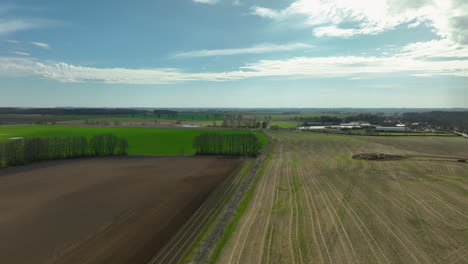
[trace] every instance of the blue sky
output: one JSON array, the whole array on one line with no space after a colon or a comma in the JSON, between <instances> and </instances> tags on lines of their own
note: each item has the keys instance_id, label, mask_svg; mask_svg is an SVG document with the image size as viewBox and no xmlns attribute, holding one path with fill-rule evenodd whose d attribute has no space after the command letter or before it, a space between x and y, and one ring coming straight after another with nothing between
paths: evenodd
<instances>
[{"instance_id":1,"label":"blue sky","mask_svg":"<svg viewBox=\"0 0 468 264\"><path fill-rule=\"evenodd\" d=\"M464 0L360 0L216 0L66 1L50 0L34 1L0 1L0 106L170 107L468 107L468 1Z\"/></svg>"}]
</instances>

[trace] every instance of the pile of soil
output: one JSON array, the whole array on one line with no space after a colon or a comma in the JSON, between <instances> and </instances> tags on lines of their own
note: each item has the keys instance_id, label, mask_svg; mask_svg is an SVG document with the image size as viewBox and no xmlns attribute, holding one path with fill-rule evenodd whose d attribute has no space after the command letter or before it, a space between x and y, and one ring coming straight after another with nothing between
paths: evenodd
<instances>
[{"instance_id":1,"label":"pile of soil","mask_svg":"<svg viewBox=\"0 0 468 264\"><path fill-rule=\"evenodd\" d=\"M404 156L398 155L394 155L379 153L361 153L363 154L359 154L352 156L353 159L362 160L399 160L406 159L406 157Z\"/></svg>"}]
</instances>

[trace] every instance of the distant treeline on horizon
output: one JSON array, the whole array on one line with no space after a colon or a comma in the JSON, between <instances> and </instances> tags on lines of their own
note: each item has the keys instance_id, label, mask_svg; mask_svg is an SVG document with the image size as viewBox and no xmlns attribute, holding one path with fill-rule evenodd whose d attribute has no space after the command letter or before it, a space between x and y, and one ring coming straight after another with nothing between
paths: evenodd
<instances>
[{"instance_id":1,"label":"distant treeline on horizon","mask_svg":"<svg viewBox=\"0 0 468 264\"><path fill-rule=\"evenodd\" d=\"M153 113L154 114L177 114L177 111L169 110L154 110L152 111L136 109L118 108L21 108L5 107L0 109L0 114L29 114L52 115L132 115Z\"/></svg>"},{"instance_id":2,"label":"distant treeline on horizon","mask_svg":"<svg viewBox=\"0 0 468 264\"><path fill-rule=\"evenodd\" d=\"M298 115L308 113L338 113L342 114L346 113L350 114L367 113L397 113L401 114L406 113L448 112L463 112L468 111L468 108L136 108L120 108L116 107L112 108L96 107L89 108L83 107L59 107L49 108L21 107L0 107L0 114L30 114L53 115L121 115L154 114L164 114L193 113L248 113L269 114Z\"/></svg>"}]
</instances>

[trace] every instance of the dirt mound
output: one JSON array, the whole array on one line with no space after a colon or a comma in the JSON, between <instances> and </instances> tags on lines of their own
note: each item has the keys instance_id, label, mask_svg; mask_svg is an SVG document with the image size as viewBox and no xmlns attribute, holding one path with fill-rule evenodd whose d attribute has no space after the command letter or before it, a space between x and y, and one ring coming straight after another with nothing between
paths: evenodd
<instances>
[{"instance_id":1,"label":"dirt mound","mask_svg":"<svg viewBox=\"0 0 468 264\"><path fill-rule=\"evenodd\" d=\"M359 154L352 156L353 159L362 160L399 160L406 159L406 157L404 156L399 155L395 155L379 153L361 153L363 154Z\"/></svg>"}]
</instances>

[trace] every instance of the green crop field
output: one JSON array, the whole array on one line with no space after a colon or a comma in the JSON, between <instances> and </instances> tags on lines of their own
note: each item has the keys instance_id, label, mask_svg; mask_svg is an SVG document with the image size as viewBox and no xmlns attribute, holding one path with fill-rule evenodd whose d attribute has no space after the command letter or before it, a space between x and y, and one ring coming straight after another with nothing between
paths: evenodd
<instances>
[{"instance_id":1,"label":"green crop field","mask_svg":"<svg viewBox=\"0 0 468 264\"><path fill-rule=\"evenodd\" d=\"M139 128L113 127L78 127L62 126L40 125L17 125L13 126L0 126L0 141L8 140L9 138L18 137L32 138L37 137L61 137L84 136L88 138L95 135L108 133L112 133L119 137L126 138L130 146L129 150L129 154L155 155L165 155L194 154L193 139L202 133L213 131L217 133L256 133L259 137L263 145L266 144L267 139L264 134L259 131L239 130L220 130L198 129L173 129Z\"/></svg>"},{"instance_id":2,"label":"green crop field","mask_svg":"<svg viewBox=\"0 0 468 264\"><path fill-rule=\"evenodd\" d=\"M301 123L300 122L292 121L271 121L270 123L270 127L274 126L278 126L280 128L295 128L299 127Z\"/></svg>"}]
</instances>

